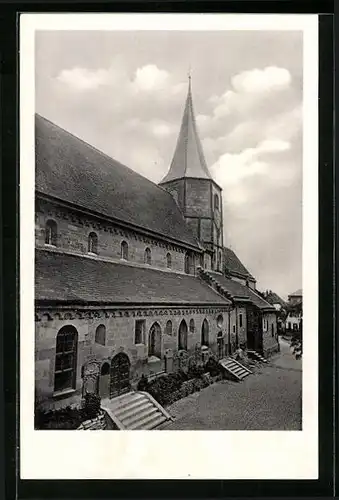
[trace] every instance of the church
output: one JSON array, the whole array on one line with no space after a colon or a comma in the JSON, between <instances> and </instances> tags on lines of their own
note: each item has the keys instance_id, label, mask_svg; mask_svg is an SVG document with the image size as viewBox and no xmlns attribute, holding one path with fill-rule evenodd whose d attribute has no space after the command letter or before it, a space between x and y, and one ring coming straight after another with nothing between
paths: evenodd
<instances>
[{"instance_id":1,"label":"church","mask_svg":"<svg viewBox=\"0 0 339 500\"><path fill-rule=\"evenodd\" d=\"M142 375L149 378L182 369L197 352L205 360L212 356L219 361L231 355L239 345L267 357L278 349L276 311L256 290L256 280L222 239L224 224L222 190L210 174L199 137L194 112L190 81L180 130L173 158L167 174L158 185L152 182L39 115L35 116L36 165L35 180L35 399L45 410L80 403L84 393L84 381L91 373L92 389L104 399L112 399L137 386Z\"/></svg>"}]
</instances>

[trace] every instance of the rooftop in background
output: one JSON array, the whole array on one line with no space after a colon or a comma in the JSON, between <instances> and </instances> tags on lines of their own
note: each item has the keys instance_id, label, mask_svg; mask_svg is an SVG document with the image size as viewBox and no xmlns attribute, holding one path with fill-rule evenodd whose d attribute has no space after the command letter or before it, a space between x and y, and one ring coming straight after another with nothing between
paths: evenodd
<instances>
[{"instance_id":1,"label":"rooftop in background","mask_svg":"<svg viewBox=\"0 0 339 500\"><path fill-rule=\"evenodd\" d=\"M285 305L286 307L286 302L279 296L274 292L271 290L269 290L264 293L264 295L266 300L271 304L279 304L284 307Z\"/></svg>"},{"instance_id":2,"label":"rooftop in background","mask_svg":"<svg viewBox=\"0 0 339 500\"><path fill-rule=\"evenodd\" d=\"M246 286L223 275L214 272L208 271L208 275L213 276L217 282L218 282L234 297L238 298L239 300L244 299L245 301L249 301L260 309L268 309L274 311L274 307L270 304L254 291L249 287Z\"/></svg>"},{"instance_id":3,"label":"rooftop in background","mask_svg":"<svg viewBox=\"0 0 339 500\"><path fill-rule=\"evenodd\" d=\"M302 297L302 289L299 289L293 293L289 294L288 297Z\"/></svg>"},{"instance_id":4,"label":"rooftop in background","mask_svg":"<svg viewBox=\"0 0 339 500\"><path fill-rule=\"evenodd\" d=\"M253 277L242 263L233 250L229 249L231 248L223 247L224 265L224 270L227 274L227 272L234 273L242 276L246 278L250 278L254 279Z\"/></svg>"},{"instance_id":5,"label":"rooftop in background","mask_svg":"<svg viewBox=\"0 0 339 500\"><path fill-rule=\"evenodd\" d=\"M179 135L177 142L176 147L169 171L159 184L186 177L205 179L209 179L213 180L207 166L197 128L193 107L191 87L191 80L189 77L189 84L187 97Z\"/></svg>"},{"instance_id":6,"label":"rooftop in background","mask_svg":"<svg viewBox=\"0 0 339 500\"><path fill-rule=\"evenodd\" d=\"M176 273L164 272L158 270L107 262L86 257L69 255L43 250L36 250L35 271L35 300L40 301L56 301L82 304L97 303L171 304L175 305L186 304L227 306L231 302L221 296L200 279L194 276Z\"/></svg>"},{"instance_id":7,"label":"rooftop in background","mask_svg":"<svg viewBox=\"0 0 339 500\"><path fill-rule=\"evenodd\" d=\"M36 191L41 193L75 205L89 211L131 224L162 236L173 241L182 243L191 247L200 247L185 221L184 217L171 195L163 189L144 177L101 152L43 117L36 115L36 137Z\"/></svg>"}]
</instances>

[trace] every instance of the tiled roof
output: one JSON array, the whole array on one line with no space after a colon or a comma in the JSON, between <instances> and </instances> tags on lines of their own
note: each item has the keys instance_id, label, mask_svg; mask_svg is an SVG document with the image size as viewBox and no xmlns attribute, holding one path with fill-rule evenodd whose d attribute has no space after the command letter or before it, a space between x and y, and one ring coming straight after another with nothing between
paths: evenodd
<instances>
[{"instance_id":1,"label":"tiled roof","mask_svg":"<svg viewBox=\"0 0 339 500\"><path fill-rule=\"evenodd\" d=\"M245 277L253 277L245 267L236 255L232 249L225 247L223 248L224 260L224 267L226 272L228 271L232 273L233 272L243 275Z\"/></svg>"},{"instance_id":2,"label":"tiled roof","mask_svg":"<svg viewBox=\"0 0 339 500\"><path fill-rule=\"evenodd\" d=\"M124 264L107 262L80 256L69 255L43 250L36 250L35 265L35 300L64 301L78 303L112 303L165 304L228 305L230 302L221 296L199 278L193 276L156 270L151 268L135 267Z\"/></svg>"},{"instance_id":3,"label":"tiled roof","mask_svg":"<svg viewBox=\"0 0 339 500\"><path fill-rule=\"evenodd\" d=\"M232 296L240 299L249 300L256 306L261 309L275 309L268 302L261 297L250 288L221 274L213 272L208 272L209 275L214 277Z\"/></svg>"},{"instance_id":4,"label":"tiled roof","mask_svg":"<svg viewBox=\"0 0 339 500\"><path fill-rule=\"evenodd\" d=\"M297 297L302 296L302 289L299 289L293 293L288 296L290 297Z\"/></svg>"},{"instance_id":5,"label":"tiled roof","mask_svg":"<svg viewBox=\"0 0 339 500\"><path fill-rule=\"evenodd\" d=\"M283 306L286 306L286 302L278 296L275 292L269 291L268 295L265 297L267 301L271 304L279 304Z\"/></svg>"},{"instance_id":6,"label":"tiled roof","mask_svg":"<svg viewBox=\"0 0 339 500\"><path fill-rule=\"evenodd\" d=\"M41 116L36 115L36 190L40 193L54 197L102 215L114 218L152 231L176 241L184 243L198 248L198 243L187 225L179 208L170 194L163 189L132 170L109 157Z\"/></svg>"},{"instance_id":7,"label":"tiled roof","mask_svg":"<svg viewBox=\"0 0 339 500\"><path fill-rule=\"evenodd\" d=\"M207 166L197 129L194 113L191 90L191 84L189 83L188 93L180 130L173 158L168 172L161 183L168 182L179 178L188 177L207 179L212 179Z\"/></svg>"}]
</instances>

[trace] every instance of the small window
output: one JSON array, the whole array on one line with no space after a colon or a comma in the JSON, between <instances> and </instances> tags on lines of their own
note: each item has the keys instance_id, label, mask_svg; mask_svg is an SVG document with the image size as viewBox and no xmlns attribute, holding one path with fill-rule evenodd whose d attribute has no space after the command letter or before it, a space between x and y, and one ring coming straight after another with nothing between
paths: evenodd
<instances>
[{"instance_id":1,"label":"small window","mask_svg":"<svg viewBox=\"0 0 339 500\"><path fill-rule=\"evenodd\" d=\"M166 327L165 331L167 335L172 335L172 321L168 320L166 324Z\"/></svg>"},{"instance_id":2,"label":"small window","mask_svg":"<svg viewBox=\"0 0 339 500\"><path fill-rule=\"evenodd\" d=\"M236 327L237 326L233 325L233 333L236 333Z\"/></svg>"},{"instance_id":3,"label":"small window","mask_svg":"<svg viewBox=\"0 0 339 500\"><path fill-rule=\"evenodd\" d=\"M195 324L193 319L191 319L189 323L189 329L190 333L194 333L195 329Z\"/></svg>"},{"instance_id":4,"label":"small window","mask_svg":"<svg viewBox=\"0 0 339 500\"><path fill-rule=\"evenodd\" d=\"M217 194L215 194L214 197L214 208L215 210L219 210L219 198Z\"/></svg>"},{"instance_id":5,"label":"small window","mask_svg":"<svg viewBox=\"0 0 339 500\"><path fill-rule=\"evenodd\" d=\"M56 222L52 220L48 220L46 223L45 230L45 244L50 245L56 246L57 244L57 226Z\"/></svg>"},{"instance_id":6,"label":"small window","mask_svg":"<svg viewBox=\"0 0 339 500\"><path fill-rule=\"evenodd\" d=\"M185 260L184 269L186 274L189 274L190 272L190 258L188 253L186 253L185 256Z\"/></svg>"},{"instance_id":7,"label":"small window","mask_svg":"<svg viewBox=\"0 0 339 500\"><path fill-rule=\"evenodd\" d=\"M128 260L128 245L126 241L123 241L121 244L121 259L126 260Z\"/></svg>"},{"instance_id":8,"label":"small window","mask_svg":"<svg viewBox=\"0 0 339 500\"><path fill-rule=\"evenodd\" d=\"M91 232L88 237L88 253L97 254L97 253L98 238L96 234L97 233Z\"/></svg>"},{"instance_id":9,"label":"small window","mask_svg":"<svg viewBox=\"0 0 339 500\"><path fill-rule=\"evenodd\" d=\"M136 320L135 325L135 344L144 344L145 342L145 320Z\"/></svg>"},{"instance_id":10,"label":"small window","mask_svg":"<svg viewBox=\"0 0 339 500\"><path fill-rule=\"evenodd\" d=\"M241 314L239 314L239 323L240 329L243 325L243 315Z\"/></svg>"},{"instance_id":11,"label":"small window","mask_svg":"<svg viewBox=\"0 0 339 500\"><path fill-rule=\"evenodd\" d=\"M150 248L147 247L145 250L144 256L144 260L145 264L151 265L151 252Z\"/></svg>"},{"instance_id":12,"label":"small window","mask_svg":"<svg viewBox=\"0 0 339 500\"><path fill-rule=\"evenodd\" d=\"M272 322L271 329L271 334L273 338L274 336L274 325Z\"/></svg>"},{"instance_id":13,"label":"small window","mask_svg":"<svg viewBox=\"0 0 339 500\"><path fill-rule=\"evenodd\" d=\"M166 262L167 268L171 268L172 267L172 263L171 254L169 253L167 253L166 258Z\"/></svg>"},{"instance_id":14,"label":"small window","mask_svg":"<svg viewBox=\"0 0 339 500\"><path fill-rule=\"evenodd\" d=\"M218 252L217 269L219 271L221 271L221 251Z\"/></svg>"},{"instance_id":15,"label":"small window","mask_svg":"<svg viewBox=\"0 0 339 500\"><path fill-rule=\"evenodd\" d=\"M220 315L218 315L217 320L217 324L218 328L221 328L223 324L223 317L220 313Z\"/></svg>"},{"instance_id":16,"label":"small window","mask_svg":"<svg viewBox=\"0 0 339 500\"><path fill-rule=\"evenodd\" d=\"M97 327L95 335L95 342L104 346L106 343L106 330L105 326L101 324Z\"/></svg>"}]
</instances>

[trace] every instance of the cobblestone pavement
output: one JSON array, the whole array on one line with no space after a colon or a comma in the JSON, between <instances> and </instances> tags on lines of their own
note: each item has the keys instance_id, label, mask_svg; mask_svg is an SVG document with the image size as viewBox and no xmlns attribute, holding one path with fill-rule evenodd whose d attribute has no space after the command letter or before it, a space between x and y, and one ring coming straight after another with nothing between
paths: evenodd
<instances>
[{"instance_id":1,"label":"cobblestone pavement","mask_svg":"<svg viewBox=\"0 0 339 500\"><path fill-rule=\"evenodd\" d=\"M286 342L282 340L280 354L271 359L268 365L263 365L241 382L222 381L212 385L203 390L176 402L166 409L175 417L175 421L163 428L165 430L301 430L301 401L302 381L301 360L296 360Z\"/></svg>"}]
</instances>

